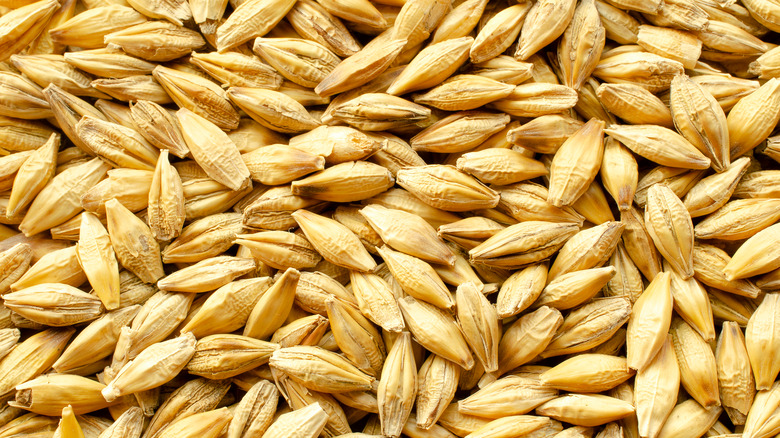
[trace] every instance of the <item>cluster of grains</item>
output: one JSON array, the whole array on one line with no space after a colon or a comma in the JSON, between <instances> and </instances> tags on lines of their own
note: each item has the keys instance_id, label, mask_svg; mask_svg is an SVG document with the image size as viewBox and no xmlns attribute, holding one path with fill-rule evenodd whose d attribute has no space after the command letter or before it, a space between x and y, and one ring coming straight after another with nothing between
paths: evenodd
<instances>
[{"instance_id":1,"label":"cluster of grains","mask_svg":"<svg viewBox=\"0 0 780 438\"><path fill-rule=\"evenodd\" d=\"M771 42L780 28L778 0L229 0L107 0L0 0L0 212L0 438L308 438L323 437L616 438L776 437L780 428L780 138L772 136L780 116L780 48Z\"/></svg>"}]
</instances>

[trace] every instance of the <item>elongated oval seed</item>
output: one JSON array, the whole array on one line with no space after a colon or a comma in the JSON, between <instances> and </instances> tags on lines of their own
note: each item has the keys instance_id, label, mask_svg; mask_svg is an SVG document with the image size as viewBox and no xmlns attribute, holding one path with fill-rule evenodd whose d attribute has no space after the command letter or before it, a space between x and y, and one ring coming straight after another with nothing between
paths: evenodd
<instances>
[{"instance_id":1,"label":"elongated oval seed","mask_svg":"<svg viewBox=\"0 0 780 438\"><path fill-rule=\"evenodd\" d=\"M693 247L694 235L691 217L683 203L667 186L658 184L651 187L648 196L648 202L645 212L645 223L648 233L651 237L656 247L663 256L684 279L693 276Z\"/></svg>"},{"instance_id":2,"label":"elongated oval seed","mask_svg":"<svg viewBox=\"0 0 780 438\"><path fill-rule=\"evenodd\" d=\"M670 286L670 273L660 273L653 280L634 305L627 329L627 358L628 366L639 371L643 370L662 346L671 322L672 310L672 296Z\"/></svg>"}]
</instances>

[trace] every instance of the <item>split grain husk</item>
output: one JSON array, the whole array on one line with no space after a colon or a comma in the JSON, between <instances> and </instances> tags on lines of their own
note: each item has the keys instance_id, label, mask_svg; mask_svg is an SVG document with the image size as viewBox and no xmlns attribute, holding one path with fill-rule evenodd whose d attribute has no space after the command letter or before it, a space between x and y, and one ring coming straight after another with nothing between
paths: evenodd
<instances>
[{"instance_id":1,"label":"split grain husk","mask_svg":"<svg viewBox=\"0 0 780 438\"><path fill-rule=\"evenodd\" d=\"M523 148L540 153L555 153L568 137L576 132L583 125L582 121L566 116L553 114L537 117L526 123L521 125L509 125L513 127L507 133L507 140L511 143L522 146Z\"/></svg>"},{"instance_id":2,"label":"split grain husk","mask_svg":"<svg viewBox=\"0 0 780 438\"><path fill-rule=\"evenodd\" d=\"M499 290L496 300L496 307L499 317L504 318L516 315L529 307L539 297L547 282L548 267L546 263L533 264L514 273L504 281Z\"/></svg>"},{"instance_id":3,"label":"split grain husk","mask_svg":"<svg viewBox=\"0 0 780 438\"><path fill-rule=\"evenodd\" d=\"M772 237L780 228L775 225L773 225L757 233L742 244L734 254L732 258L724 268L725 277L730 280L749 277L755 275L768 272L776 268L774 260L771 260L772 254L772 248L764 246L772 241Z\"/></svg>"},{"instance_id":4,"label":"split grain husk","mask_svg":"<svg viewBox=\"0 0 780 438\"><path fill-rule=\"evenodd\" d=\"M375 204L371 204L359 210L361 214L387 245L397 250L432 263L454 265L455 257L452 251L438 236L435 229L423 219L416 215L400 210L391 209ZM451 299L449 304L444 307L451 307Z\"/></svg>"},{"instance_id":5,"label":"split grain husk","mask_svg":"<svg viewBox=\"0 0 780 438\"><path fill-rule=\"evenodd\" d=\"M489 218L480 216L475 216L454 222L450 224L445 224L439 227L438 234L443 238L465 249L470 249L476 246L485 239L491 237L499 231L505 228L503 225Z\"/></svg>"},{"instance_id":6,"label":"split grain husk","mask_svg":"<svg viewBox=\"0 0 780 438\"><path fill-rule=\"evenodd\" d=\"M699 281L695 278L691 278L684 280L677 273L665 267L665 271L671 273L671 286L674 310L685 321L699 333L705 341L710 342L715 340L715 329L713 324L712 309L708 299L707 292Z\"/></svg>"},{"instance_id":7,"label":"split grain husk","mask_svg":"<svg viewBox=\"0 0 780 438\"><path fill-rule=\"evenodd\" d=\"M574 107L578 100L577 91L564 85L543 83L525 83L515 86L514 90L507 97L492 102L487 107L502 111L512 116L532 118L564 112Z\"/></svg>"},{"instance_id":8,"label":"split grain husk","mask_svg":"<svg viewBox=\"0 0 780 438\"><path fill-rule=\"evenodd\" d=\"M148 195L153 177L153 172L146 170L120 168L108 170L108 177L87 191L81 198L81 205L87 211L101 216L105 216L105 203L111 199L115 199L132 211L136 212L148 207Z\"/></svg>"},{"instance_id":9,"label":"split grain husk","mask_svg":"<svg viewBox=\"0 0 780 438\"><path fill-rule=\"evenodd\" d=\"M168 241L176 237L181 233L184 223L184 197L181 179L178 173L168 160L168 151L162 151L157 162L149 193L149 199L147 213L147 221L154 238L163 241Z\"/></svg>"},{"instance_id":10,"label":"split grain husk","mask_svg":"<svg viewBox=\"0 0 780 438\"><path fill-rule=\"evenodd\" d=\"M117 124L86 115L75 126L76 134L92 153L104 159L114 167L122 168L123 167L142 170L153 170L153 165L159 156L159 152L134 130Z\"/></svg>"},{"instance_id":11,"label":"split grain husk","mask_svg":"<svg viewBox=\"0 0 780 438\"><path fill-rule=\"evenodd\" d=\"M215 124L222 129L235 129L239 123L239 116L235 109L231 106L225 93L217 84L196 74L165 67L158 65L153 72L153 76L163 87L175 103L181 108L185 108Z\"/></svg>"},{"instance_id":12,"label":"split grain husk","mask_svg":"<svg viewBox=\"0 0 780 438\"><path fill-rule=\"evenodd\" d=\"M414 95L413 99L415 103L431 106L438 109L452 111L476 109L489 103L509 96L514 89L513 84L505 83L489 77L478 75L457 75L445 81L423 94Z\"/></svg>"},{"instance_id":13,"label":"split grain husk","mask_svg":"<svg viewBox=\"0 0 780 438\"><path fill-rule=\"evenodd\" d=\"M234 47L244 43L254 38L263 36L281 20L293 6L294 2L283 0L253 0L244 2L217 28L216 37L216 45L220 52L224 52Z\"/></svg>"},{"instance_id":14,"label":"split grain husk","mask_svg":"<svg viewBox=\"0 0 780 438\"><path fill-rule=\"evenodd\" d=\"M119 47L128 54L150 61L156 61L160 62L169 61L180 57L204 46L206 42L199 33L176 24L162 21L146 21L105 35L104 40L107 44L113 44ZM163 48L155 47L155 42L162 39L167 42Z\"/></svg>"},{"instance_id":15,"label":"split grain husk","mask_svg":"<svg viewBox=\"0 0 780 438\"><path fill-rule=\"evenodd\" d=\"M100 434L98 438L120 438L124 437L131 438L138 438L141 436L143 424L143 413L140 407L135 406L129 408L118 417L111 426L107 428Z\"/></svg>"},{"instance_id":16,"label":"split grain husk","mask_svg":"<svg viewBox=\"0 0 780 438\"><path fill-rule=\"evenodd\" d=\"M549 193L546 187L532 182L523 182L507 186L495 187L501 197L497 209L507 214L518 221L533 220L556 222L569 222L581 226L586 219L569 206L556 207L547 201Z\"/></svg>"},{"instance_id":17,"label":"split grain husk","mask_svg":"<svg viewBox=\"0 0 780 438\"><path fill-rule=\"evenodd\" d=\"M63 56L67 62L88 73L102 77L113 78L123 78L132 76L150 74L154 68L155 64L141 59L130 56L120 51L107 48L93 49L83 50L79 52L66 52Z\"/></svg>"},{"instance_id":18,"label":"split grain husk","mask_svg":"<svg viewBox=\"0 0 780 438\"><path fill-rule=\"evenodd\" d=\"M249 250L254 259L271 267L279 269L293 268L298 269L315 267L322 259L308 240L299 234L282 231L268 231L249 234L236 234L236 243Z\"/></svg>"},{"instance_id":19,"label":"split grain husk","mask_svg":"<svg viewBox=\"0 0 780 438\"><path fill-rule=\"evenodd\" d=\"M320 43L341 57L348 57L360 51L360 46L340 19L332 15L318 3L307 1L305 2L297 2L286 16L292 27L302 36Z\"/></svg>"},{"instance_id":20,"label":"split grain husk","mask_svg":"<svg viewBox=\"0 0 780 438\"><path fill-rule=\"evenodd\" d=\"M183 436L198 436L206 438L215 438L219 436L224 428L229 424L232 418L232 414L226 406L219 409L195 414L189 417L179 420L162 431L158 437L165 438Z\"/></svg>"},{"instance_id":21,"label":"split grain husk","mask_svg":"<svg viewBox=\"0 0 780 438\"><path fill-rule=\"evenodd\" d=\"M356 128L367 131L377 131L399 129L429 120L432 110L399 97L384 93L367 93L342 103L333 108L331 115L337 121L346 123Z\"/></svg>"},{"instance_id":22,"label":"split grain husk","mask_svg":"<svg viewBox=\"0 0 780 438\"><path fill-rule=\"evenodd\" d=\"M134 319L130 327L120 329L120 333L113 359L115 364L121 366L127 361L132 359L143 350L151 345L167 338L185 318L193 300L193 294L181 294L158 291L148 298Z\"/></svg>"},{"instance_id":23,"label":"split grain husk","mask_svg":"<svg viewBox=\"0 0 780 438\"><path fill-rule=\"evenodd\" d=\"M21 120L45 118L53 115L50 105L39 86L28 79L24 78L21 74L2 71L0 75L3 79L3 83L0 89L3 91L3 97L0 101L0 113L6 118L17 118ZM10 121L6 119L4 125L8 125ZM41 126L37 126L39 131Z\"/></svg>"},{"instance_id":24,"label":"split grain husk","mask_svg":"<svg viewBox=\"0 0 780 438\"><path fill-rule=\"evenodd\" d=\"M616 274L616 268L612 266L607 267L586 269L575 271L560 275L550 281L544 289L533 306L547 305L561 310L570 309L586 302L597 294Z\"/></svg>"},{"instance_id":25,"label":"split grain husk","mask_svg":"<svg viewBox=\"0 0 780 438\"><path fill-rule=\"evenodd\" d=\"M764 391L759 391L756 395L753 406L750 411L747 420L744 433L750 436L769 436L778 429L776 410L778 406L777 401L777 384L773 384L772 387Z\"/></svg>"},{"instance_id":26,"label":"split grain husk","mask_svg":"<svg viewBox=\"0 0 780 438\"><path fill-rule=\"evenodd\" d=\"M241 156L248 169L252 179L266 185L277 185L290 182L315 171L324 170L325 159L321 156L315 155L284 145L272 145L259 148L247 154Z\"/></svg>"},{"instance_id":27,"label":"split grain husk","mask_svg":"<svg viewBox=\"0 0 780 438\"><path fill-rule=\"evenodd\" d=\"M676 195L682 199L695 184L704 177L705 170L691 170L680 168L661 166L656 166L648 172L638 181L637 190L634 199L638 206L645 207L647 203L647 195L649 188L656 184L666 184Z\"/></svg>"},{"instance_id":28,"label":"split grain husk","mask_svg":"<svg viewBox=\"0 0 780 438\"><path fill-rule=\"evenodd\" d=\"M337 401L332 395L311 391L299 384L285 377L277 377L277 381L281 388L281 391L288 401L289 405L295 410L314 404L319 404L327 414L328 418L323 433L327 435L337 436L350 431L349 420L346 414Z\"/></svg>"},{"instance_id":29,"label":"split grain husk","mask_svg":"<svg viewBox=\"0 0 780 438\"><path fill-rule=\"evenodd\" d=\"M53 133L47 142L41 146L22 163L14 178L13 184L6 209L6 217L13 217L31 203L54 175L56 166L56 157L60 142L60 134Z\"/></svg>"},{"instance_id":30,"label":"split grain husk","mask_svg":"<svg viewBox=\"0 0 780 438\"><path fill-rule=\"evenodd\" d=\"M36 149L45 144L54 132L47 124L37 121L31 121L8 117L0 115L0 138L4 143L4 150L11 151L20 151ZM0 114L2 109L0 104ZM8 92L3 94L7 96Z\"/></svg>"},{"instance_id":31,"label":"split grain husk","mask_svg":"<svg viewBox=\"0 0 780 438\"><path fill-rule=\"evenodd\" d=\"M177 118L182 128L182 134L190 152L195 160L204 170L208 176L236 191L251 187L250 174L235 145L225 133L216 125L192 111L182 107L177 113Z\"/></svg>"},{"instance_id":32,"label":"split grain husk","mask_svg":"<svg viewBox=\"0 0 780 438\"><path fill-rule=\"evenodd\" d=\"M61 410L61 418L53 436L59 436L65 438L81 438L85 436L80 424L78 423L72 407L68 405Z\"/></svg>"},{"instance_id":33,"label":"split grain husk","mask_svg":"<svg viewBox=\"0 0 780 438\"><path fill-rule=\"evenodd\" d=\"M512 434L517 433L529 435L537 431L550 424L551 420L548 418L536 416L508 416L503 418L494 420L468 435L471 438L479 438L499 436L506 434Z\"/></svg>"},{"instance_id":34,"label":"split grain husk","mask_svg":"<svg viewBox=\"0 0 780 438\"><path fill-rule=\"evenodd\" d=\"M43 283L60 283L76 287L80 286L88 280L78 261L77 250L76 246L70 246L65 248L53 251L44 255L34 264L27 269L15 282L10 285L10 290L17 290Z\"/></svg>"},{"instance_id":35,"label":"split grain husk","mask_svg":"<svg viewBox=\"0 0 780 438\"><path fill-rule=\"evenodd\" d=\"M125 78L111 79L97 79L92 81L92 87L118 100L129 102L143 99L160 104L166 104L172 102L170 98L165 91L154 79L151 75L139 75Z\"/></svg>"},{"instance_id":36,"label":"split grain husk","mask_svg":"<svg viewBox=\"0 0 780 438\"><path fill-rule=\"evenodd\" d=\"M375 274L350 271L350 280L356 303L364 315L373 322L389 332L399 332L406 326L397 300L398 296L388 283L381 277Z\"/></svg>"},{"instance_id":37,"label":"split grain husk","mask_svg":"<svg viewBox=\"0 0 780 438\"><path fill-rule=\"evenodd\" d=\"M104 37L109 34L143 23L147 20L143 15L127 5L119 4L105 4L90 9L71 18L50 30L51 38L55 43L63 45L72 45L86 49L96 49L105 47Z\"/></svg>"},{"instance_id":38,"label":"split grain husk","mask_svg":"<svg viewBox=\"0 0 780 438\"><path fill-rule=\"evenodd\" d=\"M304 39L288 38L256 38L252 50L287 79L303 87L312 88L316 86L331 72L341 60L327 48L318 43Z\"/></svg>"},{"instance_id":39,"label":"split grain husk","mask_svg":"<svg viewBox=\"0 0 780 438\"><path fill-rule=\"evenodd\" d=\"M742 157L733 162L719 174L709 176L699 181L689 190L684 199L684 204L688 210L692 217L702 216L716 211L726 203L736 188L737 184L748 168L750 161L747 157Z\"/></svg>"}]
</instances>

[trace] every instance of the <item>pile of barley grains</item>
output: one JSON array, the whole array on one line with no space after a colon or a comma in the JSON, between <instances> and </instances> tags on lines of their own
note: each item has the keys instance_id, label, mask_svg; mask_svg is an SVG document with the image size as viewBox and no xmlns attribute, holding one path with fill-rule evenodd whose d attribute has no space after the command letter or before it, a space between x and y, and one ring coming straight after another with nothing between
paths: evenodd
<instances>
[{"instance_id":1,"label":"pile of barley grains","mask_svg":"<svg viewBox=\"0 0 780 438\"><path fill-rule=\"evenodd\" d=\"M771 0L0 0L0 438L455 438L773 438L780 432L780 137L774 135L780 116L780 2Z\"/></svg>"}]
</instances>

